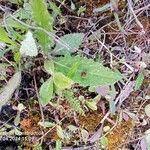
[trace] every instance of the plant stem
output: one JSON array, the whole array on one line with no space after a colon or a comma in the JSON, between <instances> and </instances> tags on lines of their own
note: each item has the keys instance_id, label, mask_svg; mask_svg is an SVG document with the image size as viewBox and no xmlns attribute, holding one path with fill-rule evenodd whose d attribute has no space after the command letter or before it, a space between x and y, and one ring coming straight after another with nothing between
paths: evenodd
<instances>
[{"instance_id":1,"label":"plant stem","mask_svg":"<svg viewBox=\"0 0 150 150\"><path fill-rule=\"evenodd\" d=\"M128 1L128 5L130 10L134 17L136 22L141 29L143 30L144 27L143 26L139 20L138 19L135 13L131 4L131 0L126 0Z\"/></svg>"}]
</instances>

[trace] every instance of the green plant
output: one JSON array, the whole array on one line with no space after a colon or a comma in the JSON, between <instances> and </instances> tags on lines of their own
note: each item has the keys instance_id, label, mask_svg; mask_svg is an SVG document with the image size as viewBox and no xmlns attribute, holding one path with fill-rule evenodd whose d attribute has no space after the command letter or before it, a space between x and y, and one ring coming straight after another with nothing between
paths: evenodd
<instances>
[{"instance_id":1,"label":"green plant","mask_svg":"<svg viewBox=\"0 0 150 150\"><path fill-rule=\"evenodd\" d=\"M82 41L84 37L84 34L82 33L73 33L71 34L67 34L61 37L60 38L61 41L68 46L67 48L63 46L61 45L63 44L57 43L55 48L54 50L54 53L63 55L67 53L72 53L78 50L80 45L81 45Z\"/></svg>"},{"instance_id":2,"label":"green plant","mask_svg":"<svg viewBox=\"0 0 150 150\"><path fill-rule=\"evenodd\" d=\"M111 142L117 147L120 147L113 141L111 132L115 127L124 138L124 127L126 131L133 126L128 121L135 119L137 115L127 110L120 110L127 104L124 100L128 101L130 93L134 103L134 93L137 89L136 98L139 93L145 108L141 105L139 110L145 111L146 117L150 117L150 105L145 103L150 99L149 91L149 63L145 58L148 53L147 41L143 42L136 37L145 36L142 38L147 39L147 33L146 31L149 27L148 21L142 15L144 11L148 6L143 7L137 3L132 3L128 0L128 9L121 8L127 4L123 1L121 1L111 0L108 4L107 2L93 1L87 3L83 0L76 4L71 0L70 2L66 1L57 0L57 2L48 0L8 0L9 4L4 7L1 3L0 10L4 11L0 27L0 111L2 107L2 119L4 111L9 118L10 108L18 113L7 121L10 121L3 124L0 130L1 134L23 135L29 127L29 133L34 133L34 130L40 130L34 136L37 141L33 141L35 145L34 150L43 149L50 139L53 147L56 141L54 150L61 150L63 146L74 143L75 145L84 144L88 144L87 150L93 145L95 141L99 141L102 149L109 147ZM94 13L109 11L110 13L106 13L102 16L92 17L88 18L92 8ZM146 131L143 137L148 147L150 138L149 131ZM138 26L145 29L142 33L138 32ZM121 33L126 31L124 31L123 27L129 32L129 36ZM123 25L123 19L130 20ZM117 125L121 125L122 134ZM118 27L121 32L117 31L115 21ZM144 118L142 125L147 123ZM93 8L96 6L102 6L99 8ZM9 107L6 105L10 100ZM131 104L130 109L135 107ZM122 74L116 69L118 67ZM83 7L79 4L83 2ZM73 27L69 24L73 22ZM142 91L140 89L143 82ZM131 7L136 6L136 9ZM10 124L13 120L13 125ZM88 15L86 15L86 8ZM125 122L127 123L127 129Z\"/></svg>"},{"instance_id":3,"label":"green plant","mask_svg":"<svg viewBox=\"0 0 150 150\"><path fill-rule=\"evenodd\" d=\"M136 78L134 89L135 91L140 89L141 86L143 82L144 78L144 76L142 72L140 74L139 72L137 79Z\"/></svg>"},{"instance_id":4,"label":"green plant","mask_svg":"<svg viewBox=\"0 0 150 150\"><path fill-rule=\"evenodd\" d=\"M33 19L37 26L41 27L46 30L50 32L53 32L53 24L54 20L52 15L50 15L47 9L47 5L45 1L46 0L31 0L31 4L32 10ZM39 42L43 48L46 53L48 52L48 51L54 43L53 39L49 37L46 33L37 30L36 32L35 30L35 33L39 41Z\"/></svg>"},{"instance_id":5,"label":"green plant","mask_svg":"<svg viewBox=\"0 0 150 150\"><path fill-rule=\"evenodd\" d=\"M51 74L51 76L48 80L44 82L40 88L40 101L43 106L47 105L50 101L52 98L54 93L58 93L59 95L59 93L67 88L70 88L73 83L73 81L60 72L55 72L54 68L54 64L52 60L48 61L45 61L45 62L44 66L46 71Z\"/></svg>"},{"instance_id":6,"label":"green plant","mask_svg":"<svg viewBox=\"0 0 150 150\"><path fill-rule=\"evenodd\" d=\"M34 39L31 31L28 31L26 35L25 34L25 39L21 42L21 46L19 50L21 55L24 56L29 56L34 57L32 56L37 56L38 52L38 50Z\"/></svg>"},{"instance_id":7,"label":"green plant","mask_svg":"<svg viewBox=\"0 0 150 150\"><path fill-rule=\"evenodd\" d=\"M84 112L82 108L81 109L80 101L74 97L73 92L72 92L68 90L66 91L64 91L64 96L66 100L67 101L68 101L71 107L77 112L82 115L84 115Z\"/></svg>"},{"instance_id":8,"label":"green plant","mask_svg":"<svg viewBox=\"0 0 150 150\"><path fill-rule=\"evenodd\" d=\"M1 36L0 37L0 41L8 44L12 45L16 44L13 42L14 41L10 39L8 35L8 34L3 27L0 27L0 32Z\"/></svg>"},{"instance_id":9,"label":"green plant","mask_svg":"<svg viewBox=\"0 0 150 150\"><path fill-rule=\"evenodd\" d=\"M84 37L84 33L75 33L69 34L63 36L56 41L56 45L53 52L57 54L63 55L63 57L55 57L57 58L51 56L49 60L46 60L44 64L44 68L51 77L41 85L39 92L39 97L40 103L44 106L48 104L55 94L55 93L60 94L66 89L69 89L75 83L85 86L95 87L99 85L109 85L113 84L122 79L122 77L120 73L116 71L113 71L108 68L104 67L102 64L78 55L76 56L72 55L72 53L77 51L82 43ZM17 52L14 53L14 57L17 63L21 60L21 56L26 57L30 56L31 57L37 56L39 44L47 55L54 42L54 38L50 37L48 33L53 33L53 28L54 18L61 13L54 3L50 3L50 7L52 10L52 14L49 13L47 9L47 3L43 0L31 0L31 3L25 3L23 9L27 11L32 17L31 20L32 24L34 24L38 27L31 27L35 31L28 30L29 26L21 21L14 17L21 16L17 14L23 12L22 9L15 13L13 18L8 17L7 20L12 21L10 25L11 33L17 29L21 29L21 32L28 31L25 36L25 39L19 32L17 37L13 33L11 37L22 42L19 50L21 55ZM5 30L1 27L1 34L3 35L0 40L13 46L15 42L10 38ZM73 99L70 99L70 102L73 107L75 107L75 105L79 106L79 102L73 103ZM29 19L24 13L21 19L25 19L27 23ZM37 39L38 42L36 42L36 37ZM25 4L27 7L26 9Z\"/></svg>"},{"instance_id":10,"label":"green plant","mask_svg":"<svg viewBox=\"0 0 150 150\"><path fill-rule=\"evenodd\" d=\"M53 83L53 79L51 78L49 79L43 83L41 87L40 88L39 94L40 96L40 101L43 106L47 105L52 98L53 96L53 90L54 92Z\"/></svg>"},{"instance_id":11,"label":"green plant","mask_svg":"<svg viewBox=\"0 0 150 150\"><path fill-rule=\"evenodd\" d=\"M56 145L55 150L61 150L62 146L62 141L61 140L57 140L56 143Z\"/></svg>"},{"instance_id":12,"label":"green plant","mask_svg":"<svg viewBox=\"0 0 150 150\"><path fill-rule=\"evenodd\" d=\"M108 68L103 66L102 64L98 62L94 62L92 59L88 59L84 57L77 56L73 56L67 55L65 57L61 57L54 59L55 67L57 71L61 72L65 75L70 78L75 82L78 83L83 86L89 86L108 85L113 84L116 82L122 79L122 75L117 71L114 71L114 72Z\"/></svg>"},{"instance_id":13,"label":"green plant","mask_svg":"<svg viewBox=\"0 0 150 150\"><path fill-rule=\"evenodd\" d=\"M8 0L12 3L17 4L17 5L22 4L23 0Z\"/></svg>"}]
</instances>

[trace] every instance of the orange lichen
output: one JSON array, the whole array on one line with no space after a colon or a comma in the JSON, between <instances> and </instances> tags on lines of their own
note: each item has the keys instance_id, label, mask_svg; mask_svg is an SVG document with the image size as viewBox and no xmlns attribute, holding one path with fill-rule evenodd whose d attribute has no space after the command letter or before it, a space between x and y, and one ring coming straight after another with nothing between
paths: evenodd
<instances>
[{"instance_id":1,"label":"orange lichen","mask_svg":"<svg viewBox=\"0 0 150 150\"><path fill-rule=\"evenodd\" d=\"M33 145L36 144L38 137L39 139L42 135L42 130L43 130L38 124L38 123L41 119L40 115L38 113L34 114L33 112L29 112L29 113L28 117L24 118L20 123L20 127L23 131L23 135L25 135L25 140L21 141L23 142L24 149L26 150L33 149Z\"/></svg>"},{"instance_id":2,"label":"orange lichen","mask_svg":"<svg viewBox=\"0 0 150 150\"><path fill-rule=\"evenodd\" d=\"M29 118L24 118L20 123L20 128L23 129L24 132L27 133L31 133L31 134L36 132L40 130L40 125L39 127L38 123L40 120L40 116L39 115L35 115L31 114L27 117Z\"/></svg>"},{"instance_id":3,"label":"orange lichen","mask_svg":"<svg viewBox=\"0 0 150 150\"><path fill-rule=\"evenodd\" d=\"M108 140L108 150L116 150L121 146L119 145L123 144L129 135L134 126L134 124L132 120L127 120L129 121L124 121L122 122L118 125L106 136Z\"/></svg>"},{"instance_id":4,"label":"orange lichen","mask_svg":"<svg viewBox=\"0 0 150 150\"><path fill-rule=\"evenodd\" d=\"M102 114L98 113L100 112L95 111L90 113L89 113L85 116L80 116L79 119L79 123L81 127L86 129L86 130L90 132L94 132L99 124L102 118Z\"/></svg>"},{"instance_id":5,"label":"orange lichen","mask_svg":"<svg viewBox=\"0 0 150 150\"><path fill-rule=\"evenodd\" d=\"M117 150L120 145L123 144L129 135L134 126L134 124L132 120L127 120L129 121L123 121L116 126L106 137L108 140L108 145L107 149L110 150ZM89 132L95 132L97 127L98 126L100 122L103 117L103 115L99 113L96 110L95 112L89 113L85 116L79 117L79 123L82 128L84 128ZM112 127L112 126L107 120L105 123L105 127L106 125L111 127Z\"/></svg>"}]
</instances>

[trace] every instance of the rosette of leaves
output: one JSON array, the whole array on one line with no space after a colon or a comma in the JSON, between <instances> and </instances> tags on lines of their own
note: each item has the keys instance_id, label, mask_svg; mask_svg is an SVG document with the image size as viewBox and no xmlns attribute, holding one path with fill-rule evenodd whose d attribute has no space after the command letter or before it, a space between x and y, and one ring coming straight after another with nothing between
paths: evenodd
<instances>
[{"instance_id":1,"label":"rosette of leaves","mask_svg":"<svg viewBox=\"0 0 150 150\"><path fill-rule=\"evenodd\" d=\"M43 83L40 89L40 93L41 103L44 105L48 104L51 99L52 98L54 93L58 94L62 91L66 89L69 89L73 83L78 83L83 86L92 86L105 85L109 85L113 84L122 79L122 78L121 74L117 71L112 71L111 69L104 67L101 63L97 62L94 62L93 60L78 56L73 56L67 55L63 57L59 57L53 60L46 61L44 65L45 70L50 74L51 74L51 78L47 80L47 81Z\"/></svg>"}]
</instances>

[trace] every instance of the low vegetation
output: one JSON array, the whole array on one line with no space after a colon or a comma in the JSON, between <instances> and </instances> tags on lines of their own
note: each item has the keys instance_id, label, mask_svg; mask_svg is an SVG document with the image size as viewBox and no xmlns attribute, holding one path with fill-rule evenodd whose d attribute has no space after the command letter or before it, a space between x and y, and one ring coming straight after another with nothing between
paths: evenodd
<instances>
[{"instance_id":1,"label":"low vegetation","mask_svg":"<svg viewBox=\"0 0 150 150\"><path fill-rule=\"evenodd\" d=\"M97 149L116 150L122 149L150 150L150 131L149 127L150 121L150 105L149 101L150 97L150 32L150 4L148 0L138 0L134 1L114 0L72 0L68 1L56 0L8 0L0 2L0 12L1 16L0 27L0 123L0 147L3 148L5 142L7 146L13 149L53 149L57 150L74 149Z\"/></svg>"}]
</instances>

